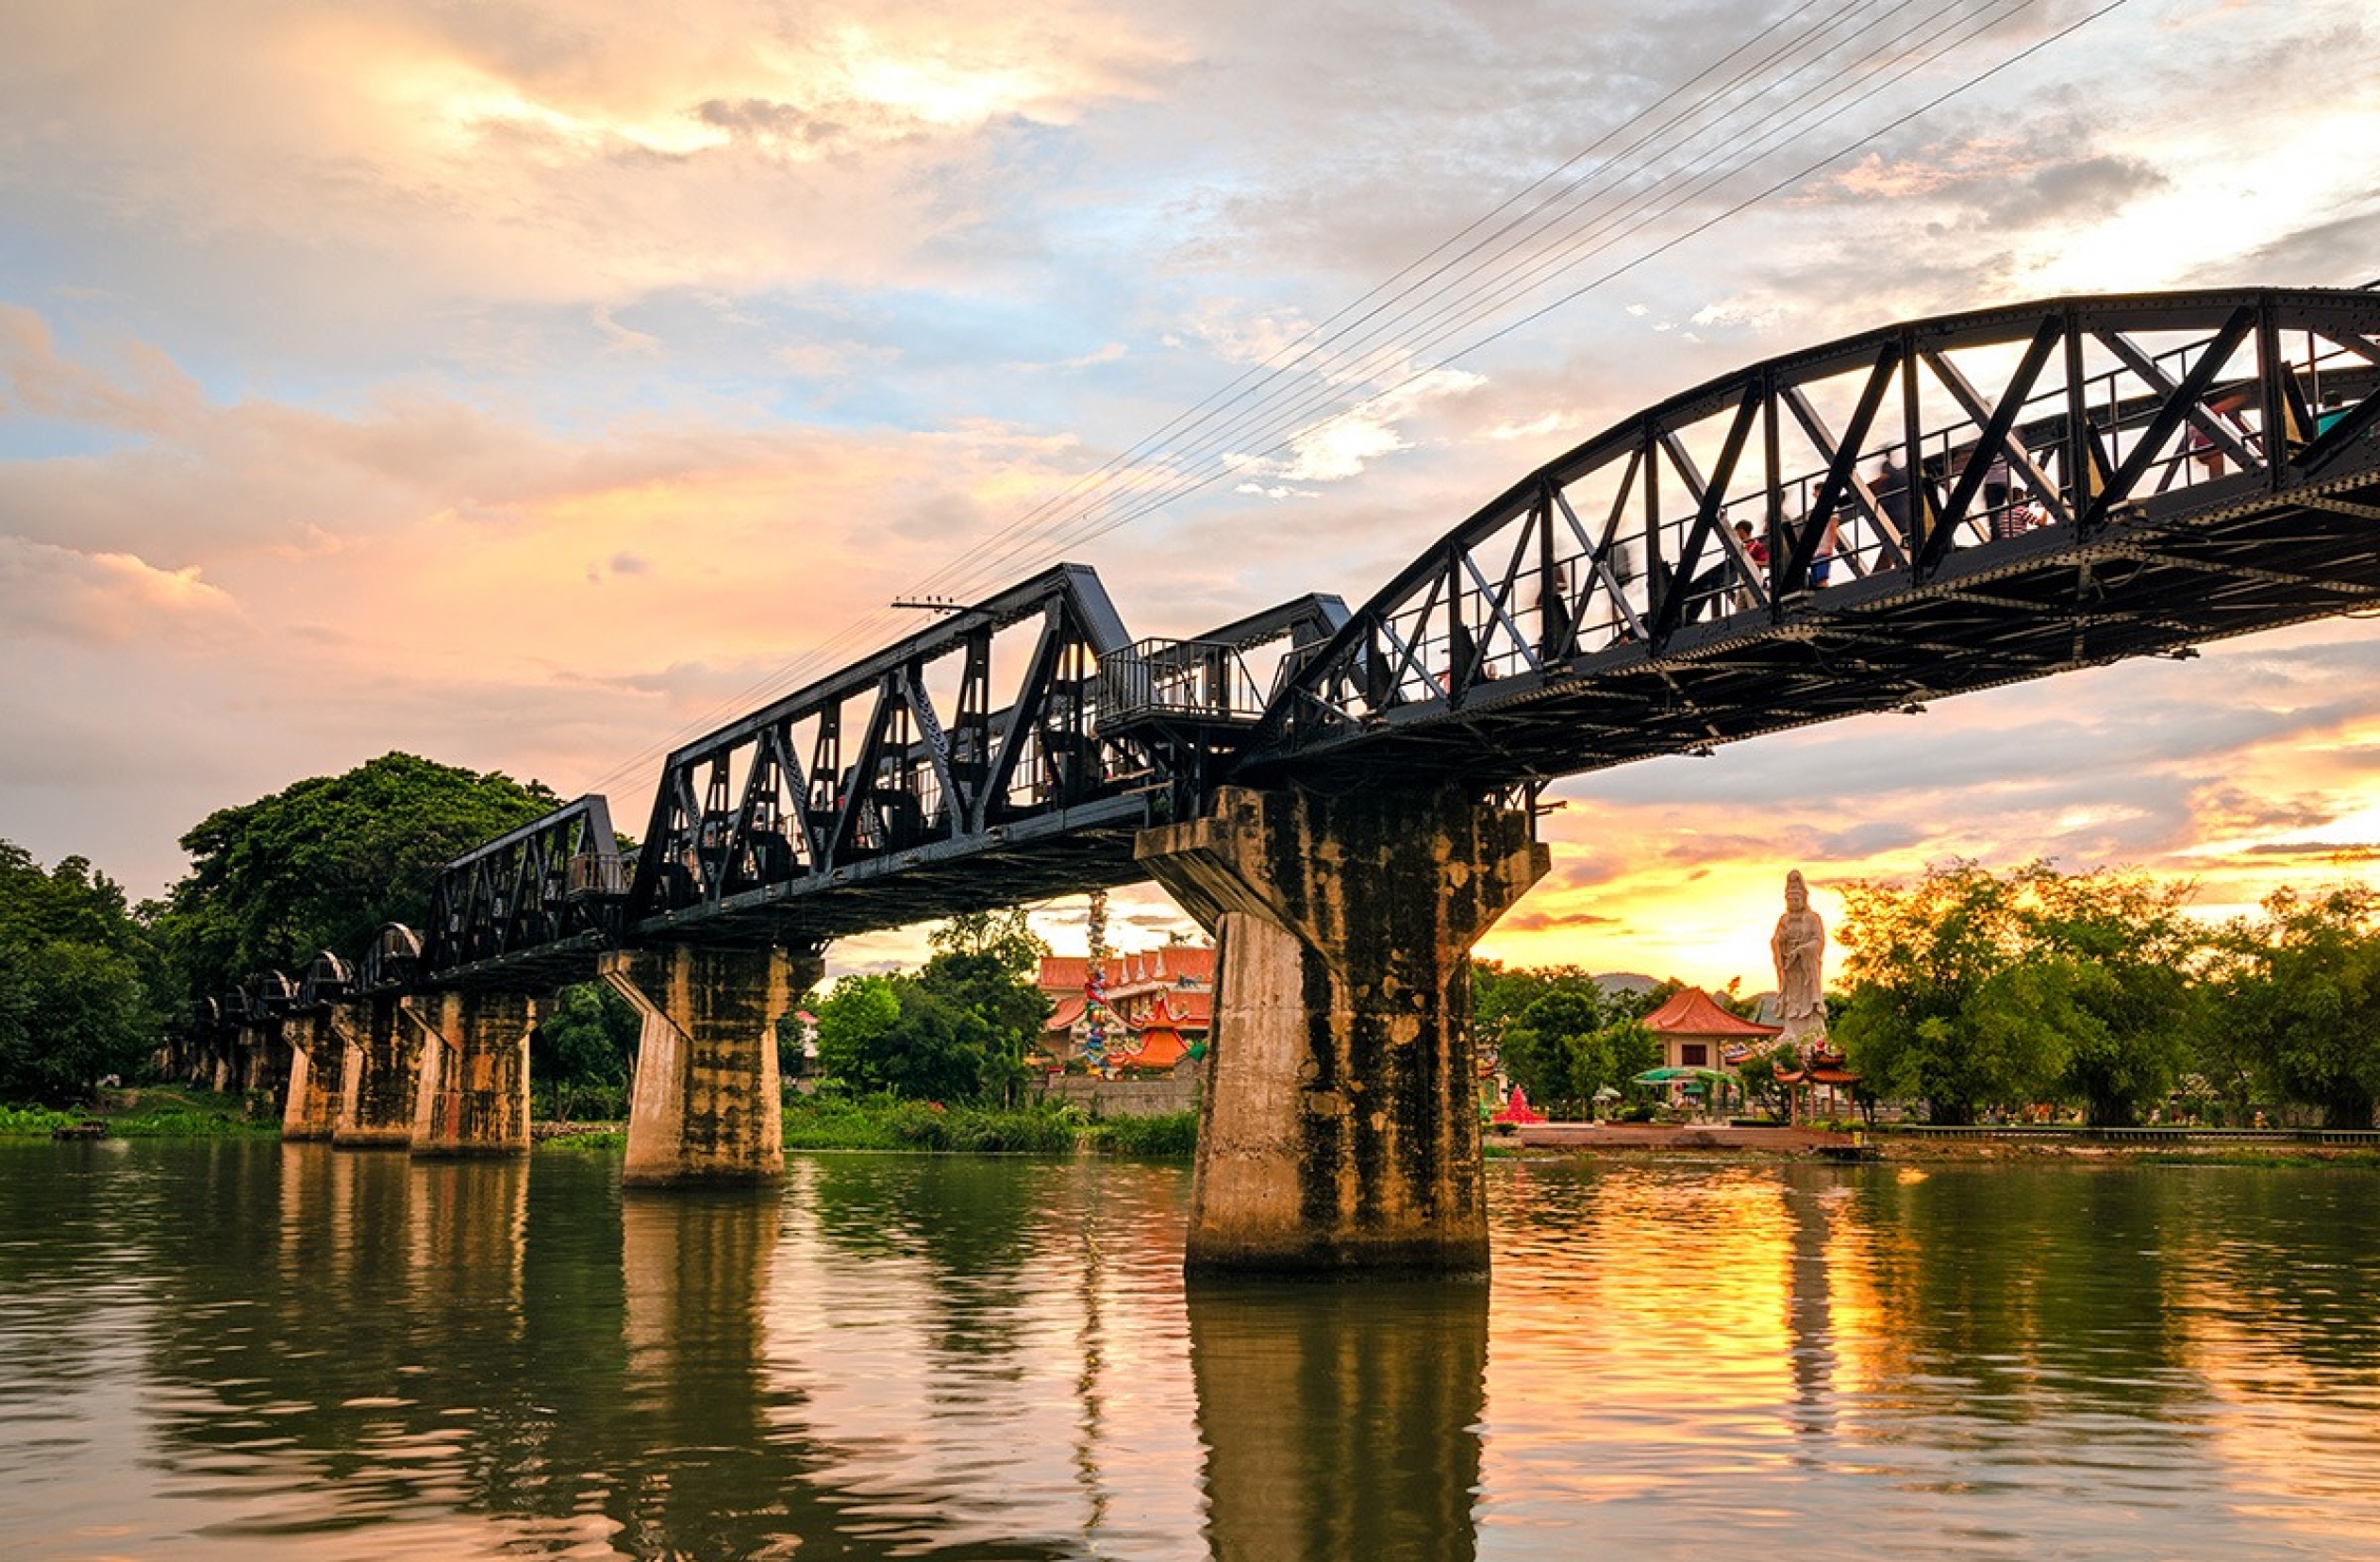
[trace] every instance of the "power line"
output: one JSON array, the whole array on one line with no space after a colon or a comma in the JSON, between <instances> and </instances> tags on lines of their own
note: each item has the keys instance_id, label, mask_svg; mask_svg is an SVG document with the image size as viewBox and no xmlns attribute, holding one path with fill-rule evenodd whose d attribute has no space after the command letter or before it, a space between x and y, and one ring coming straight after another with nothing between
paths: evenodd
<instances>
[{"instance_id":1,"label":"power line","mask_svg":"<svg viewBox=\"0 0 2380 1562\"><path fill-rule=\"evenodd\" d=\"M1459 329L1490 316L1542 282L1609 248L1763 159L1790 150L1791 142L1761 152L1760 147L1872 79L1840 70L1785 105L1788 109L1816 102L1795 116L1775 124L1745 146L1708 149L1670 176L1687 182L1658 186L1629 197L1589 227L1565 237L1564 245L1489 280L1490 294L1449 325L1442 316L1423 323L1423 337L1399 349L1408 355L1435 348ZM1068 547L1098 537L1234 474L1231 469L1200 471L1195 464L1225 453L1224 440L1249 433L1273 440L1257 449L1253 459L1266 458L1450 365L1452 356L1424 365L1316 424L1305 422L1340 396L1337 386L1282 387L1265 406L1287 394L1296 398L1281 415L1257 426L1245 415L1201 447L1182 453L1175 470L1139 491L1123 487L1106 501L1109 513L1086 506L1056 530L1056 544ZM1995 0L1999 14L1986 14L1971 31L1927 55L1916 53L1958 23L1939 24L1899 57L1891 84L2035 2L2031 0ZM1955 8L1953 0L1870 51L1853 69L1872 64ZM1734 164L1707 176L1701 172L1713 156L1735 149L1746 152ZM987 560L979 553L969 560L995 566L1015 554L1014 546ZM1849 110L1844 108L1819 120L1811 132ZM1369 364L1352 379L1379 373ZM1739 203L1721 214L1730 215L1751 203ZM1843 154L1839 147L1814 167ZM1597 279L1596 286L1621 273L1611 272ZM1117 514L1113 507L1129 502L1132 507ZM1290 430L1284 437L1272 438L1277 429Z\"/></svg>"},{"instance_id":2,"label":"power line","mask_svg":"<svg viewBox=\"0 0 2380 1562\"><path fill-rule=\"evenodd\" d=\"M1787 100L1782 123L1770 95L1917 1L1899 0L1831 44L1826 38L1875 1L1852 0L1646 129L1640 128L1715 74L1777 34L1792 17L1783 17L1384 280L1140 441L1002 526L967 555L932 572L919 586L961 595L1031 549L1071 547L1107 534L1238 473L1230 444L1244 438L1267 441L1242 460L1267 460L1688 241L2032 56L2126 2L2111 3L1582 285L1313 422L1307 421L1357 386L1427 352L1757 164L1785 154L1856 105L1843 106L1806 125L1810 116L1874 79L1854 75L1958 6L1951 0ZM823 665L844 646L877 639L890 615L871 611L760 677L731 706L685 729L674 742ZM1607 196L1583 194L1599 175L1622 179L1726 128L1756 108L1773 116L1769 128L1747 144L1722 141L1606 211ZM1889 87L2039 2L1994 0L1972 27L1927 54L1916 53L1964 23L1942 23L1892 61ZM1763 70L1815 48L1809 57L1769 77L1749 97L1637 164L1621 163L1719 102ZM1198 440L1170 453L1162 474L1142 465L1173 436L1203 431ZM605 787L665 752L655 744L616 768L596 784ZM1637 138L1583 174L1561 177L1631 130ZM1420 341L1380 345L1395 326L1418 323ZM1458 290L1473 301L1453 313L1428 307ZM1713 158L1736 150L1745 154L1713 174L1706 169ZM1551 233L1555 248L1506 262Z\"/></svg>"}]
</instances>

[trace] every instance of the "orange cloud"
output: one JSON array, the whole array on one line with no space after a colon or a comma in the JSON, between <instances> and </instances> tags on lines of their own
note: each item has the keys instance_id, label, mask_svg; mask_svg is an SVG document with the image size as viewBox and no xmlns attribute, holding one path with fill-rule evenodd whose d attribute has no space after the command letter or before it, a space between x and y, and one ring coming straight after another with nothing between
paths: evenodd
<instances>
[{"instance_id":1,"label":"orange cloud","mask_svg":"<svg viewBox=\"0 0 2380 1562\"><path fill-rule=\"evenodd\" d=\"M178 644L218 640L242 626L241 613L230 596L202 579L196 568L162 571L127 553L85 554L0 535L0 640L29 641L52 639L87 645Z\"/></svg>"}]
</instances>

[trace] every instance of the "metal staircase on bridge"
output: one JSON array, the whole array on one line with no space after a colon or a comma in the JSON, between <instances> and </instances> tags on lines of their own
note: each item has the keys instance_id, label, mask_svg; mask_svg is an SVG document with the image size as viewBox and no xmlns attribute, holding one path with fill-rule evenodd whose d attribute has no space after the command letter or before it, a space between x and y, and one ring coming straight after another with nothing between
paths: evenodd
<instances>
[{"instance_id":1,"label":"metal staircase on bridge","mask_svg":"<svg viewBox=\"0 0 2380 1562\"><path fill-rule=\"evenodd\" d=\"M1137 878L1130 843L1143 827L1200 811L1216 785L1471 784L1484 794L1610 765L2341 612L2380 600L2380 298L2367 291L2264 291L2061 300L1900 324L1756 365L1647 408L1536 472L1453 529L1359 609L1312 596L1186 641L1132 641L1091 570L1062 565L681 748L670 756L633 872L622 875L602 798L589 798L447 865L416 981L428 986L547 985L588 975L601 948L651 941L811 945L852 933Z\"/></svg>"}]
</instances>

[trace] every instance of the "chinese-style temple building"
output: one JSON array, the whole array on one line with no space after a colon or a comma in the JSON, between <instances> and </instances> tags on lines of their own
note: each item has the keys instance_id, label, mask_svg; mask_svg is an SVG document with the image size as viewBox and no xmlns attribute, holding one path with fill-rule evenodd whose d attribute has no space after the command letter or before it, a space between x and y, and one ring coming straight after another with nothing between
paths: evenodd
<instances>
[{"instance_id":1,"label":"chinese-style temple building","mask_svg":"<svg viewBox=\"0 0 2380 1562\"><path fill-rule=\"evenodd\" d=\"M1733 1066L1759 1050L1781 1033L1781 1027L1742 1019L1722 1008L1704 989L1685 987L1641 1022L1662 1042L1662 1067L1711 1069Z\"/></svg>"},{"instance_id":2,"label":"chinese-style temple building","mask_svg":"<svg viewBox=\"0 0 2380 1562\"><path fill-rule=\"evenodd\" d=\"M1202 1055L1212 1023L1216 951L1208 946L1171 945L1139 954L1110 955L1098 965L1098 984L1107 1015L1101 1058L1090 1059L1093 963L1089 957L1049 956L1041 960L1038 985L1056 1005L1039 1043L1040 1062L1050 1069L1079 1061L1091 1062L1104 1072L1170 1071L1188 1058Z\"/></svg>"}]
</instances>

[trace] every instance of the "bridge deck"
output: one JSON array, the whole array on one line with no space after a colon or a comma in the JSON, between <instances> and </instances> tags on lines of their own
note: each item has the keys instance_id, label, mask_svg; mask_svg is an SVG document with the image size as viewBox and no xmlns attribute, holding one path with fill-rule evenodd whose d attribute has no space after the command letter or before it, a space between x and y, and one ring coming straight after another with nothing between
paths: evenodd
<instances>
[{"instance_id":1,"label":"bridge deck","mask_svg":"<svg viewBox=\"0 0 2380 1562\"><path fill-rule=\"evenodd\" d=\"M1203 809L1218 783L1374 787L1455 782L1483 792L1883 709L2364 607L2380 597L2380 296L2368 291L2258 291L2058 300L1900 324L1756 365L1649 407L1542 467L1454 528L1353 614L1332 598L1307 598L1176 645L1132 641L1090 570L1061 565L682 748L668 759L634 875L620 875L601 799L587 799L448 865L421 979L431 984L539 985L588 975L601 948L624 943L797 944L1130 880L1136 832ZM1284 640L1281 679L1254 709L1240 653Z\"/></svg>"}]
</instances>

